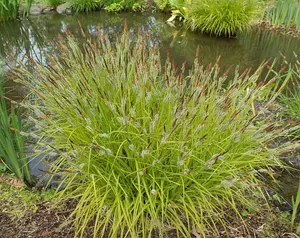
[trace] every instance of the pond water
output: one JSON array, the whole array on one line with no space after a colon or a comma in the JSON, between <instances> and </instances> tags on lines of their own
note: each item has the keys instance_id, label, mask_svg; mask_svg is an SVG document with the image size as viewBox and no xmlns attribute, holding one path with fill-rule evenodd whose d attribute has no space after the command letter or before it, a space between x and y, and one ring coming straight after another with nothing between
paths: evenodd
<instances>
[{"instance_id":1,"label":"pond water","mask_svg":"<svg viewBox=\"0 0 300 238\"><path fill-rule=\"evenodd\" d=\"M95 12L87 14L78 14L71 16L55 14L20 20L0 24L0 56L5 57L8 53L19 59L26 60L26 55L37 58L43 62L46 62L43 51L51 54L53 49L53 41L57 39L58 35L68 30L77 36L81 35L78 21L91 35L96 34L98 25L103 30L109 34L119 34L123 31L124 24L127 24L130 32L135 33L140 29L150 34L153 41L158 43L160 47L162 58L169 55L176 65L180 65L185 61L188 68L192 65L198 45L200 48L200 56L205 63L214 62L218 56L221 56L220 65L223 70L231 66L240 65L240 70L250 67L254 68L258 66L265 60L278 58L277 67L279 70L281 59L280 52L285 56L288 62L294 62L295 60L293 53L300 54L300 40L295 38L277 33L258 30L253 30L240 35L236 39L216 38L186 30L185 28L180 26L175 27L167 24L168 15L156 13L151 15L144 15L136 13L131 13L111 14L104 12ZM6 83L7 93L12 97L17 97L23 94L21 89L15 86L13 82L9 81Z\"/></svg>"},{"instance_id":2,"label":"pond water","mask_svg":"<svg viewBox=\"0 0 300 238\"><path fill-rule=\"evenodd\" d=\"M157 13L151 15L147 14L129 13L111 14L104 12L94 12L87 14L78 14L70 16L54 14L3 23L0 24L0 57L6 58L10 54L17 58L26 62L26 56L30 56L40 60L42 62L46 62L45 52L51 55L53 52L53 42L57 39L58 35L68 30L72 32L75 36L79 36L81 31L78 22L91 34L96 34L98 26L107 33L113 35L120 34L123 30L124 24L127 24L130 31L133 35L140 29L150 34L153 41L158 43L163 60L168 54L178 67L185 61L188 68L191 66L194 60L197 47L200 47L200 56L206 64L213 62L221 55L220 66L224 70L230 66L235 66L239 65L241 71L249 67L256 68L264 61L268 59L278 59L276 67L279 71L281 64L281 59L280 52L285 56L287 61L293 63L295 59L293 52L300 55L300 40L295 38L278 33L254 29L239 35L236 39L216 38L189 31L180 25L172 26L167 23L168 15ZM6 95L13 99L21 99L24 95L22 88L11 81L6 81ZM292 179L298 184L297 178Z\"/></svg>"}]
</instances>

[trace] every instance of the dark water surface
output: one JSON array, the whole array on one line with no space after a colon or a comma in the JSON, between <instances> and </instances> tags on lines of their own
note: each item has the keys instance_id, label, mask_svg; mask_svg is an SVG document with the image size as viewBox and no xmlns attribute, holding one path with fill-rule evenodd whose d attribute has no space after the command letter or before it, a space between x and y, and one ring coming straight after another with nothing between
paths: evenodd
<instances>
[{"instance_id":1,"label":"dark water surface","mask_svg":"<svg viewBox=\"0 0 300 238\"><path fill-rule=\"evenodd\" d=\"M46 63L45 51L51 55L54 49L53 42L57 39L58 35L64 33L67 29L79 38L81 31L77 21L92 35L96 34L98 26L107 33L113 35L120 34L123 30L124 24L127 24L129 29L133 36L140 29L150 34L153 42L158 42L163 60L168 54L178 66L185 62L187 67L191 67L195 57L196 50L199 44L200 50L200 56L206 64L213 62L221 55L220 65L223 70L232 65L233 66L239 65L241 71L247 67L257 68L264 60L278 58L276 67L279 71L282 59L279 52L285 56L287 61L293 63L295 59L293 51L300 56L300 40L295 38L277 33L254 29L250 31L239 35L236 39L216 38L205 35L199 33L191 32L180 26L175 27L170 25L166 22L169 16L167 15L156 13L152 15L144 15L136 13L129 13L111 14L104 12L95 12L87 14L77 14L72 16L68 16L55 14L8 22L0 24L0 54L4 59L8 59L7 55L10 54L20 60L26 61L26 56L33 57L41 61ZM19 99L23 97L25 93L20 86L8 80L6 83L6 95L14 99ZM298 182L295 177L293 181Z\"/></svg>"},{"instance_id":2,"label":"dark water surface","mask_svg":"<svg viewBox=\"0 0 300 238\"><path fill-rule=\"evenodd\" d=\"M235 66L240 64L240 70L250 67L254 68L258 66L265 60L271 58L273 59L278 58L277 67L279 70L281 61L280 52L285 55L288 62L295 62L293 51L297 54L300 54L300 40L295 38L277 33L258 30L253 30L240 35L236 39L216 38L205 35L199 33L191 32L180 26L174 27L167 24L168 15L156 13L152 15L144 15L136 13L131 13L111 14L104 12L95 12L87 14L78 14L71 16L55 14L20 20L0 24L0 56L6 56L8 52L17 58L26 61L25 55L33 57L45 62L46 60L42 50L52 55L53 49L53 42L57 37L68 29L77 36L81 35L78 21L91 35L96 34L98 25L103 30L109 34L115 35L121 33L126 23L133 35L140 29L151 34L152 42L157 42L160 47L161 53L163 60L168 54L178 67L185 61L188 68L191 66L194 60L197 47L200 46L200 57L207 63L214 62L218 56L221 56L220 65L223 70L231 65ZM16 97L23 92L11 82L9 80L6 84L9 96Z\"/></svg>"}]
</instances>

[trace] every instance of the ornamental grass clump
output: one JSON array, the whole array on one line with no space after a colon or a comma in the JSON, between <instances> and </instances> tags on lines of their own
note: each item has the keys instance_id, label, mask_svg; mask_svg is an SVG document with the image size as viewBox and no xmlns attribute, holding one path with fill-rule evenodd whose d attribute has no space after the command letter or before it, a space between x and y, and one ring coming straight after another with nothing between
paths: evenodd
<instances>
[{"instance_id":1,"label":"ornamental grass clump","mask_svg":"<svg viewBox=\"0 0 300 238\"><path fill-rule=\"evenodd\" d=\"M284 145L274 149L267 147L273 139L284 134L284 130L276 124L259 123L255 118L263 113L264 107L254 110L254 102L259 99L263 99L266 107L276 96L278 91L270 90L271 85L280 77L275 75L269 83L257 83L263 66L251 75L247 70L242 75L236 74L229 84L226 74L220 76L218 63L205 67L196 59L192 70L186 76L183 65L181 70L176 70L169 60L162 66L158 49L148 37L140 36L134 41L126 31L115 43L111 43L107 36L100 31L96 40L87 39L83 44L78 44L76 39L69 35L58 43L59 54L49 58L49 65L43 65L32 59L34 72L28 71L25 66L15 69L14 75L32 91L31 102L28 106L36 116L34 120L40 129L34 132L40 137L39 146L44 145L50 153L55 152L59 154L58 160L52 164L52 172L63 177L58 195L63 199L75 198L78 202L72 216L76 230L75 237L83 237L85 228L93 222L94 237L149 237L153 233L164 238L164 232L169 229L177 229L177 235L190 236L190 232L195 229L204 237L206 229L217 231L216 222L226 227L226 221L221 219L228 210L241 217L237 207L244 205L251 206L245 194L252 196L260 190L260 180L259 171L267 171L270 166L280 165L276 155L284 149ZM268 96L264 95L266 91L270 92Z\"/></svg>"},{"instance_id":2,"label":"ornamental grass clump","mask_svg":"<svg viewBox=\"0 0 300 238\"><path fill-rule=\"evenodd\" d=\"M197 30L201 32L210 34L210 35L231 37L236 35L239 32L241 32L248 28L256 21L262 17L262 5L256 0L195 0L189 7L187 19L187 23L192 30Z\"/></svg>"}]
</instances>

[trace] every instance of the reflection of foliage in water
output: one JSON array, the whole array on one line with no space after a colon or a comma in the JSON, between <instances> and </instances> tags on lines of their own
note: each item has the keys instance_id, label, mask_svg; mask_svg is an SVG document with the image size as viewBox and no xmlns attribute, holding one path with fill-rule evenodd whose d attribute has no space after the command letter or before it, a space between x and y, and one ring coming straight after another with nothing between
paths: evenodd
<instances>
[{"instance_id":1,"label":"reflection of foliage in water","mask_svg":"<svg viewBox=\"0 0 300 238\"><path fill-rule=\"evenodd\" d=\"M1 31L0 40L0 54L6 58L7 54L25 62L26 62L26 56L30 56L35 58L42 62L45 60L40 52L43 48L47 49L47 45L46 34L42 31L46 31L46 26L42 27L39 26L38 22L34 22L30 20L23 20L25 21L11 22L7 22L1 27L6 30Z\"/></svg>"},{"instance_id":2,"label":"reflection of foliage in water","mask_svg":"<svg viewBox=\"0 0 300 238\"><path fill-rule=\"evenodd\" d=\"M50 54L54 51L53 43L57 36L68 29L79 39L81 36L81 31L78 25L78 21L92 35L96 35L98 26L109 35L112 40L123 31L124 24L127 24L132 36L139 29L151 35L152 43L159 43L161 53L164 60L168 54L173 59L176 65L180 65L185 61L188 68L190 65L191 67L198 44L200 48L200 55L206 63L214 62L217 57L221 56L220 64L223 69L231 65L235 66L239 63L241 70L247 67L257 67L264 59L279 57L281 51L286 56L288 61L293 59L292 54L292 50L297 50L298 40L293 38L274 33L255 30L246 32L242 34L236 39L216 38L191 32L182 27L171 27L166 22L168 15L156 14L155 16L132 13L121 13L118 15L101 12L93 12L88 15L82 14L77 14L73 16L50 15L18 22L2 24L0 28L1 33L0 38L0 55L5 56L5 50L9 50L9 52L17 58L26 61L25 56L34 56L42 62L47 62L45 57L41 52L41 48Z\"/></svg>"}]
</instances>

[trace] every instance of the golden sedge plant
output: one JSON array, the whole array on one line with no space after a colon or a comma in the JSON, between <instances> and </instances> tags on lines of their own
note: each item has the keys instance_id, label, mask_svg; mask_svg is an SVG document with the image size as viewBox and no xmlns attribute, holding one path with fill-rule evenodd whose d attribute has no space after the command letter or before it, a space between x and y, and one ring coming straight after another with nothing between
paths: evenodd
<instances>
[{"instance_id":1,"label":"golden sedge plant","mask_svg":"<svg viewBox=\"0 0 300 238\"><path fill-rule=\"evenodd\" d=\"M195 0L189 7L187 18L187 23L192 30L197 30L211 35L220 36L232 37L248 28L256 21L262 18L263 6L258 0Z\"/></svg>"},{"instance_id":2,"label":"golden sedge plant","mask_svg":"<svg viewBox=\"0 0 300 238\"><path fill-rule=\"evenodd\" d=\"M238 206L250 205L245 193L251 196L260 190L260 172L266 171L271 166L281 165L276 156L286 147L282 144L279 148L269 148L269 143L276 138L288 132L274 124L265 124L256 120L264 111L264 107L254 110L254 102L260 98L266 107L276 96L278 91L270 90L271 85L281 77L276 74L268 83L258 82L263 66L251 75L247 70L242 75L236 74L229 84L226 74L220 76L218 63L205 67L196 59L193 67L187 75L183 65L181 70L176 70L169 61L162 65L158 49L148 37L139 36L135 39L130 38L127 31L113 44L100 30L97 39L93 40L86 36L86 41L80 46L73 36L68 35L58 43L58 54L49 58L49 65L43 65L33 60L34 72L28 71L24 65L15 70L14 74L32 93L29 109L32 109L38 129L35 133L40 137L39 146L44 145L49 153L57 153L60 157L52 165L53 172L63 178L58 194L61 199L75 198L78 202L72 216L76 230L75 237L82 237L86 227L92 223L95 237L149 237L155 234L160 237L165 237L166 230L175 229L178 236L190 237L190 232L195 229L204 236L207 229L212 230L218 235L217 223L226 229L226 221L221 218L230 211L239 216ZM266 96L262 96L266 91L271 92Z\"/></svg>"}]
</instances>

